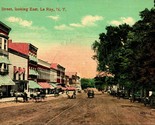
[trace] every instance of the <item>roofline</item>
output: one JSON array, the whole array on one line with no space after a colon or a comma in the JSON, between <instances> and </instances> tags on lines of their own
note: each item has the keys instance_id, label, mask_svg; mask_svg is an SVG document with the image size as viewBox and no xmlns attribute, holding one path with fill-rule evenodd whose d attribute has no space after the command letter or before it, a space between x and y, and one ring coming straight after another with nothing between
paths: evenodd
<instances>
[{"instance_id":1,"label":"roofline","mask_svg":"<svg viewBox=\"0 0 155 125\"><path fill-rule=\"evenodd\" d=\"M10 33L11 29L11 28L2 22L0 20L0 25L1 23L4 27L5 25L5 29L6 27L9 31Z\"/></svg>"}]
</instances>

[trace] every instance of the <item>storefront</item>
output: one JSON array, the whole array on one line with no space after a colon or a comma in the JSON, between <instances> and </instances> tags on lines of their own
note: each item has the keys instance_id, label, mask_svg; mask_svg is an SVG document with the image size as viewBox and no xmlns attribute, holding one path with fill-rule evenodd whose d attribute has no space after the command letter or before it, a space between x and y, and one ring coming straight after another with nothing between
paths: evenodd
<instances>
[{"instance_id":1,"label":"storefront","mask_svg":"<svg viewBox=\"0 0 155 125\"><path fill-rule=\"evenodd\" d=\"M0 75L0 93L1 97L10 97L11 96L11 92L12 88L16 85L15 84L12 80L8 75Z\"/></svg>"}]
</instances>

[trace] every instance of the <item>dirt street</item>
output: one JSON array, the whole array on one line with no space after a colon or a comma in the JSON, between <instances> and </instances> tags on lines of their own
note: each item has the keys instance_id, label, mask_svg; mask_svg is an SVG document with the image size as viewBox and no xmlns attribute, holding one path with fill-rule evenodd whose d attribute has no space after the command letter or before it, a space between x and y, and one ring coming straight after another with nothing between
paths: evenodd
<instances>
[{"instance_id":1,"label":"dirt street","mask_svg":"<svg viewBox=\"0 0 155 125\"><path fill-rule=\"evenodd\" d=\"M87 98L87 95L84 93L78 94L76 99L67 99L67 97L59 97L55 99L50 99L50 97L48 97L45 101L39 102L17 103L14 102L0 103L0 124L3 125L155 125L155 109L152 109L148 107L144 107L143 104L137 102L133 103L132 103L128 100L115 98L106 94L97 93L95 94L95 98Z\"/></svg>"}]
</instances>

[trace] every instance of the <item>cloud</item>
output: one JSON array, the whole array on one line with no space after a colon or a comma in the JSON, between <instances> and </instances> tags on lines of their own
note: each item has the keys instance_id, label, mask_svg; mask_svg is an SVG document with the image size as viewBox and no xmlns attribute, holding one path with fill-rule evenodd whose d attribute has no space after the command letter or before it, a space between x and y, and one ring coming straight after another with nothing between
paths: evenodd
<instances>
[{"instance_id":1,"label":"cloud","mask_svg":"<svg viewBox=\"0 0 155 125\"><path fill-rule=\"evenodd\" d=\"M110 24L115 25L117 26L121 24L121 22L116 20L114 20L110 22Z\"/></svg>"},{"instance_id":2,"label":"cloud","mask_svg":"<svg viewBox=\"0 0 155 125\"><path fill-rule=\"evenodd\" d=\"M60 19L59 15L55 16L46 16L49 18L56 21Z\"/></svg>"},{"instance_id":3,"label":"cloud","mask_svg":"<svg viewBox=\"0 0 155 125\"><path fill-rule=\"evenodd\" d=\"M83 27L83 25L78 23L73 23L71 24L70 25L70 26L75 27Z\"/></svg>"},{"instance_id":4,"label":"cloud","mask_svg":"<svg viewBox=\"0 0 155 125\"><path fill-rule=\"evenodd\" d=\"M14 17L12 16L6 19L8 22L15 23L23 27L27 27L28 29L37 30L46 30L46 28L45 27L35 26L32 25L33 22L31 21L25 20L21 18L17 17Z\"/></svg>"},{"instance_id":5,"label":"cloud","mask_svg":"<svg viewBox=\"0 0 155 125\"><path fill-rule=\"evenodd\" d=\"M83 17L81 21L82 25L87 26L92 26L96 25L95 22L102 20L103 20L103 17L101 16L95 15L97 16L88 15L84 17L84 19Z\"/></svg>"},{"instance_id":6,"label":"cloud","mask_svg":"<svg viewBox=\"0 0 155 125\"><path fill-rule=\"evenodd\" d=\"M109 24L115 25L116 26L120 25L124 23L131 25L132 25L136 22L135 21L132 17L129 17L125 18L127 17L122 17L118 20L112 20Z\"/></svg>"},{"instance_id":7,"label":"cloud","mask_svg":"<svg viewBox=\"0 0 155 125\"><path fill-rule=\"evenodd\" d=\"M61 25L53 27L58 30L72 30L72 28L64 24Z\"/></svg>"},{"instance_id":8,"label":"cloud","mask_svg":"<svg viewBox=\"0 0 155 125\"><path fill-rule=\"evenodd\" d=\"M97 16L99 15L94 16L90 15L88 15L82 18L80 23L72 23L68 25L70 26L68 26L64 24L63 24L59 26L55 26L54 28L58 30L72 30L74 26L75 27L77 28L80 27L78 28L82 27L95 26L97 25L96 22L105 19L101 16Z\"/></svg>"},{"instance_id":9,"label":"cloud","mask_svg":"<svg viewBox=\"0 0 155 125\"><path fill-rule=\"evenodd\" d=\"M132 25L136 22L135 21L132 17L124 18L126 17L121 17L121 20L125 23L130 24L128 25Z\"/></svg>"},{"instance_id":10,"label":"cloud","mask_svg":"<svg viewBox=\"0 0 155 125\"><path fill-rule=\"evenodd\" d=\"M31 28L29 29L36 30L44 30L45 32L46 28L44 27L36 26L32 26L28 28Z\"/></svg>"},{"instance_id":11,"label":"cloud","mask_svg":"<svg viewBox=\"0 0 155 125\"><path fill-rule=\"evenodd\" d=\"M103 20L104 18L104 17L96 15L97 16L88 15L82 18L80 23L74 23L70 24L70 26L75 27L81 27L92 26L96 26L97 25L96 22L99 21Z\"/></svg>"},{"instance_id":12,"label":"cloud","mask_svg":"<svg viewBox=\"0 0 155 125\"><path fill-rule=\"evenodd\" d=\"M10 16L12 17L7 18L7 21L12 23L16 23L20 25L21 26L26 27L30 27L32 25L32 21L24 20L21 18Z\"/></svg>"}]
</instances>

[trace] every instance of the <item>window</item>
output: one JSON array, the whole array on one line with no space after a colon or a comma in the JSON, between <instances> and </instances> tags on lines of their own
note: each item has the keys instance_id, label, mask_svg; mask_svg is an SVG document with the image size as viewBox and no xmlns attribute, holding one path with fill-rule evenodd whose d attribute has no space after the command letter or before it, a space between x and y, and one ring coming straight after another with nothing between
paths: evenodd
<instances>
[{"instance_id":1,"label":"window","mask_svg":"<svg viewBox=\"0 0 155 125\"><path fill-rule=\"evenodd\" d=\"M16 75L17 77L16 73L17 75L18 69L15 65L14 67L14 71L13 78L15 80L17 80Z\"/></svg>"},{"instance_id":2,"label":"window","mask_svg":"<svg viewBox=\"0 0 155 125\"><path fill-rule=\"evenodd\" d=\"M23 68L23 80L25 80L25 68Z\"/></svg>"},{"instance_id":3,"label":"window","mask_svg":"<svg viewBox=\"0 0 155 125\"><path fill-rule=\"evenodd\" d=\"M4 64L4 69L7 70L7 64Z\"/></svg>"},{"instance_id":4,"label":"window","mask_svg":"<svg viewBox=\"0 0 155 125\"><path fill-rule=\"evenodd\" d=\"M4 43L4 50L7 50L7 40L5 38Z\"/></svg>"},{"instance_id":5,"label":"window","mask_svg":"<svg viewBox=\"0 0 155 125\"><path fill-rule=\"evenodd\" d=\"M21 80L21 74L17 74L19 75L19 80Z\"/></svg>"},{"instance_id":6,"label":"window","mask_svg":"<svg viewBox=\"0 0 155 125\"><path fill-rule=\"evenodd\" d=\"M14 74L13 79L16 80L16 73L14 71Z\"/></svg>"},{"instance_id":7,"label":"window","mask_svg":"<svg viewBox=\"0 0 155 125\"><path fill-rule=\"evenodd\" d=\"M2 49L2 38L0 38L0 49Z\"/></svg>"},{"instance_id":8,"label":"window","mask_svg":"<svg viewBox=\"0 0 155 125\"><path fill-rule=\"evenodd\" d=\"M23 80L25 80L25 71L23 74Z\"/></svg>"}]
</instances>

